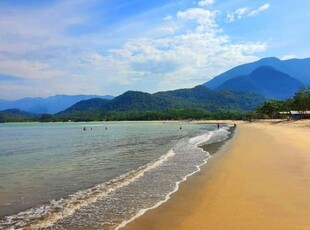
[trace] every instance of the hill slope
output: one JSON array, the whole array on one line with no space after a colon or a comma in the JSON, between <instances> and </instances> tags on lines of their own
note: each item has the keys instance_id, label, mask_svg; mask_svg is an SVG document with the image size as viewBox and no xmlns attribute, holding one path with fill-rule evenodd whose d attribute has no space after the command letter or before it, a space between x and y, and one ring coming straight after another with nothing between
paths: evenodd
<instances>
[{"instance_id":1,"label":"hill slope","mask_svg":"<svg viewBox=\"0 0 310 230\"><path fill-rule=\"evenodd\" d=\"M108 95L104 96L90 95L58 95L45 98L24 98L19 100L13 101L4 100L0 100L0 110L10 109L14 108L26 111L28 112L40 114L45 113L49 113L53 114L61 111L65 109L82 100L85 100L93 98L99 98L112 99L113 97Z\"/></svg>"},{"instance_id":2,"label":"hill slope","mask_svg":"<svg viewBox=\"0 0 310 230\"><path fill-rule=\"evenodd\" d=\"M183 89L152 94L134 91L129 91L109 101L102 99L91 99L79 102L66 110L55 115L64 119L73 119L73 117L104 117L112 113L123 113L123 114L134 111L146 112L151 111L156 111L154 112L169 110L199 110L211 112L217 112L221 110L238 110L247 111L253 109L264 101L264 97L251 93L227 91L217 91L209 89L203 86L197 86L191 89Z\"/></svg>"},{"instance_id":3,"label":"hill slope","mask_svg":"<svg viewBox=\"0 0 310 230\"><path fill-rule=\"evenodd\" d=\"M5 122L16 122L31 121L38 118L38 115L20 110L16 109L10 109L6 110L0 111L0 123Z\"/></svg>"},{"instance_id":4,"label":"hill slope","mask_svg":"<svg viewBox=\"0 0 310 230\"><path fill-rule=\"evenodd\" d=\"M292 97L298 90L302 85L299 81L286 74L279 71L271 67L267 66L261 66L256 69L248 75L235 77L226 81L216 88L221 90L228 89L237 91L250 92L256 93L262 95L267 98L278 99L286 99Z\"/></svg>"},{"instance_id":5,"label":"hill slope","mask_svg":"<svg viewBox=\"0 0 310 230\"><path fill-rule=\"evenodd\" d=\"M264 66L270 66L284 73L285 73L298 80L302 83L306 85L310 85L310 58L303 59L299 59L281 60L274 57L265 58L258 61L241 65L233 68L215 77L209 81L203 84L208 87L213 89L218 87L226 81L235 77L244 75L248 75L252 72L259 67Z\"/></svg>"}]
</instances>

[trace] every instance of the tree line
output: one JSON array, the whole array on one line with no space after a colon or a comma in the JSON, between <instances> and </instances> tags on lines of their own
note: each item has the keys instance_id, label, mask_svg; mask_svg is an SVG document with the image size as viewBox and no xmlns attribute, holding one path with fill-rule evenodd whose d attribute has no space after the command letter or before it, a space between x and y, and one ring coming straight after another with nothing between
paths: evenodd
<instances>
[{"instance_id":1,"label":"tree line","mask_svg":"<svg viewBox=\"0 0 310 230\"><path fill-rule=\"evenodd\" d=\"M301 113L303 113L310 110L310 87L303 87L299 89L299 91L295 93L294 97L286 100L269 100L265 101L262 105L257 107L253 114L252 113L253 118L285 118L290 112L291 111L297 111Z\"/></svg>"},{"instance_id":2,"label":"tree line","mask_svg":"<svg viewBox=\"0 0 310 230\"><path fill-rule=\"evenodd\" d=\"M219 105L216 110L201 108L204 106L193 106L186 108L169 108L161 110L153 109L139 110L134 107L130 110L122 110L124 111L116 110L108 111L101 109L93 109L85 111L81 110L74 110L69 113L61 113L53 115L51 114L45 114L33 116L26 116L23 112L11 111L15 113L0 113L0 122L22 122L27 121L50 122L64 122L71 121L75 122L82 121L117 121L130 120L137 121L146 120L144 121L153 120L180 120L191 119L200 120L204 119L208 120L215 119L222 119L245 120L271 118L283 118L287 117L290 111L301 111L301 112L310 110L310 87L303 87L293 96L295 97L285 100L267 100L255 109L251 111L240 110L239 108L233 109L228 108L224 109Z\"/></svg>"}]
</instances>

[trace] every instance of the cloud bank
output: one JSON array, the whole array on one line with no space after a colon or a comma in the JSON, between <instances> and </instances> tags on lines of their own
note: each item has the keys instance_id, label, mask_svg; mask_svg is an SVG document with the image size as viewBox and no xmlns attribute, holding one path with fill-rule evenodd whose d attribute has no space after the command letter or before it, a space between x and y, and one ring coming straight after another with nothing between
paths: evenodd
<instances>
[{"instance_id":1,"label":"cloud bank","mask_svg":"<svg viewBox=\"0 0 310 230\"><path fill-rule=\"evenodd\" d=\"M242 19L244 18L256 16L262 12L267 10L270 8L270 4L268 3L267 3L255 9L249 9L248 7L244 7L240 8L235 11L231 13L232 12L227 13L227 22L232 22L236 20L237 19Z\"/></svg>"},{"instance_id":2,"label":"cloud bank","mask_svg":"<svg viewBox=\"0 0 310 230\"><path fill-rule=\"evenodd\" d=\"M108 94L117 95L129 89L140 90L150 92L194 86L205 82L212 77L236 65L257 59L256 54L267 50L267 43L263 41L234 41L226 34L218 23L219 11L204 8L208 5L212 5L215 1L209 0L200 1L194 6L181 10L177 10L157 16L156 20L150 16L159 14L163 8L126 18L118 27L110 27L108 22L102 27L98 28L94 25L90 5L96 6L97 1L73 1L65 0L51 6L24 10L18 9L0 9L0 28L3 35L0 39L0 74L21 78L24 81L17 84L13 81L1 81L0 92L0 98L14 98L26 96L47 96L59 93L74 94ZM270 7L264 5L256 9L238 9L234 14L234 18L254 16Z\"/></svg>"},{"instance_id":3,"label":"cloud bank","mask_svg":"<svg viewBox=\"0 0 310 230\"><path fill-rule=\"evenodd\" d=\"M214 4L215 1L213 0L202 0L198 2L198 6L203 6L201 7L210 5Z\"/></svg>"}]
</instances>

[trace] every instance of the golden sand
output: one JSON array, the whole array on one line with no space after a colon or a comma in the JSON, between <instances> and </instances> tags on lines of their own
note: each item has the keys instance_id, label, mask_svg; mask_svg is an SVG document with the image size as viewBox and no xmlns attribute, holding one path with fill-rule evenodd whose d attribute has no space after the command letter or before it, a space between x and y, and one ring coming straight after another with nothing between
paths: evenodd
<instances>
[{"instance_id":1,"label":"golden sand","mask_svg":"<svg viewBox=\"0 0 310 230\"><path fill-rule=\"evenodd\" d=\"M150 210L140 217L127 225L125 229L212 229L234 229L242 230L261 229L265 230L272 229L310 229L310 129L303 128L310 125L310 121L295 122L269 121L267 122L243 123L238 125L234 138L209 160L202 170L181 184L179 191L172 195L171 199L156 209Z\"/></svg>"}]
</instances>

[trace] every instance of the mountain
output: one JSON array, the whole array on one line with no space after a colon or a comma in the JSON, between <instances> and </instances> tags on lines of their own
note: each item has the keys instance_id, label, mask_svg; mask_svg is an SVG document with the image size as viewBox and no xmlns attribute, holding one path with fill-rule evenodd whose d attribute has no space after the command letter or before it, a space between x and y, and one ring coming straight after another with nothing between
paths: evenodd
<instances>
[{"instance_id":1,"label":"mountain","mask_svg":"<svg viewBox=\"0 0 310 230\"><path fill-rule=\"evenodd\" d=\"M108 95L104 96L90 95L58 95L45 98L24 98L19 100L13 101L4 100L0 100L0 110L2 110L14 108L29 112L34 113L40 114L47 113L53 114L61 111L65 109L82 100L85 100L93 98L98 98L111 99L114 97Z\"/></svg>"},{"instance_id":2,"label":"mountain","mask_svg":"<svg viewBox=\"0 0 310 230\"><path fill-rule=\"evenodd\" d=\"M267 98L283 100L292 97L298 90L302 85L302 83L294 78L288 75L269 66L261 66L256 69L248 75L242 76L238 76L225 81L221 85L215 88L220 90L227 89L237 91L250 92L262 95Z\"/></svg>"},{"instance_id":3,"label":"mountain","mask_svg":"<svg viewBox=\"0 0 310 230\"><path fill-rule=\"evenodd\" d=\"M31 113L16 109L10 109L6 110L0 111L0 123L5 122L18 122L27 121L31 121L34 119L38 118L38 115L36 114Z\"/></svg>"},{"instance_id":4,"label":"mountain","mask_svg":"<svg viewBox=\"0 0 310 230\"><path fill-rule=\"evenodd\" d=\"M136 110L140 111L147 110L159 110L166 109L172 106L172 101L168 98L162 97L158 95L154 95L147 93L136 91L128 91L123 94L117 97L110 101L102 99L91 99L83 101L77 103L71 107L64 111L65 113L70 112L76 112L97 110L108 111L127 111Z\"/></svg>"},{"instance_id":5,"label":"mountain","mask_svg":"<svg viewBox=\"0 0 310 230\"><path fill-rule=\"evenodd\" d=\"M78 102L65 110L68 113L70 113L78 111L78 112L83 111L90 111L95 109L96 110L99 108L103 108L103 106L107 104L109 100L105 99L97 98L91 98L93 99L83 100L79 102ZM62 113L61 111L60 113Z\"/></svg>"},{"instance_id":6,"label":"mountain","mask_svg":"<svg viewBox=\"0 0 310 230\"><path fill-rule=\"evenodd\" d=\"M302 59L297 59L281 60L274 57L265 58L258 61L246 64L241 65L233 68L215 77L209 81L203 84L208 87L214 89L218 87L226 81L235 77L246 75L248 75L252 72L259 67L264 66L269 66L274 68L284 73L289 75L294 78L295 78L304 84L310 86L310 58Z\"/></svg>"},{"instance_id":7,"label":"mountain","mask_svg":"<svg viewBox=\"0 0 310 230\"><path fill-rule=\"evenodd\" d=\"M256 94L243 92L235 92L227 90L220 91L209 89L204 86L197 86L190 89L183 89L171 91L161 92L153 94L135 91L129 91L111 100L97 99L99 98L86 100L79 102L67 109L55 115L57 117L61 120L75 120L79 119L83 120L88 119L103 119L114 113L121 114L127 114L133 112L143 113L148 112L157 112L171 110L181 110L186 112L188 110L199 110L207 112L218 112L222 110L235 110L248 111L253 109L264 101L263 97Z\"/></svg>"}]
</instances>

